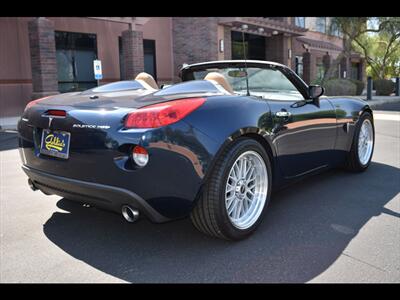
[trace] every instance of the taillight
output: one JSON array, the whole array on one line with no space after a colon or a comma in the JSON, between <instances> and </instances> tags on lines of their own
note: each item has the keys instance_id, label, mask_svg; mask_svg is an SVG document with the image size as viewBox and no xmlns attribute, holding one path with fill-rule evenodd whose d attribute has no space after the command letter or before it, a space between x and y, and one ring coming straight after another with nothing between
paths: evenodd
<instances>
[{"instance_id":1,"label":"taillight","mask_svg":"<svg viewBox=\"0 0 400 300\"><path fill-rule=\"evenodd\" d=\"M143 167L148 163L149 157L148 153L146 149L140 146L135 146L133 149L132 153L132 157L134 161L138 166Z\"/></svg>"},{"instance_id":2,"label":"taillight","mask_svg":"<svg viewBox=\"0 0 400 300\"><path fill-rule=\"evenodd\" d=\"M25 110L26 110L39 102L45 99L50 97L51 96L47 96L42 98L41 98L28 102L28 103L25 108Z\"/></svg>"},{"instance_id":3,"label":"taillight","mask_svg":"<svg viewBox=\"0 0 400 300\"><path fill-rule=\"evenodd\" d=\"M199 107L205 102L205 98L189 98L187 99L183 99L166 102L148 106L139 109L133 112L128 114L125 120L125 128L155 128L165 126L179 121Z\"/></svg>"}]
</instances>

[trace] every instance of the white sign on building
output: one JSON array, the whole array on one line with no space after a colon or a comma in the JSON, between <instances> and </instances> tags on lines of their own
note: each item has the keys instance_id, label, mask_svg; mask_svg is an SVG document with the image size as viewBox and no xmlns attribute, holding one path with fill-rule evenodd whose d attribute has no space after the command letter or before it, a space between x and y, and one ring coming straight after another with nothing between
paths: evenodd
<instances>
[{"instance_id":1,"label":"white sign on building","mask_svg":"<svg viewBox=\"0 0 400 300\"><path fill-rule=\"evenodd\" d=\"M103 78L102 71L101 61L99 60L95 60L93 61L94 71L95 79L97 80L101 80Z\"/></svg>"}]
</instances>

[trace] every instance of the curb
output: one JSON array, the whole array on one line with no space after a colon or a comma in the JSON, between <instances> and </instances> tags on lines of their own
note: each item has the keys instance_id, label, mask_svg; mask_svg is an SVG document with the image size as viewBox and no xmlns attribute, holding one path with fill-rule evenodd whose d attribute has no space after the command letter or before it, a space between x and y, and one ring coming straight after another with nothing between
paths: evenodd
<instances>
[{"instance_id":1,"label":"curb","mask_svg":"<svg viewBox=\"0 0 400 300\"><path fill-rule=\"evenodd\" d=\"M378 100L368 100L370 101L365 100L370 106L371 108L382 105L382 104L395 103L400 103L400 97L395 99L382 100L384 99Z\"/></svg>"},{"instance_id":2,"label":"curb","mask_svg":"<svg viewBox=\"0 0 400 300\"><path fill-rule=\"evenodd\" d=\"M13 131L17 131L17 124L10 124L6 125L0 126L0 132Z\"/></svg>"},{"instance_id":3,"label":"curb","mask_svg":"<svg viewBox=\"0 0 400 300\"><path fill-rule=\"evenodd\" d=\"M17 117L10 117L0 118L0 131L15 130L17 130L17 124L20 118L20 116L15 116Z\"/></svg>"}]
</instances>

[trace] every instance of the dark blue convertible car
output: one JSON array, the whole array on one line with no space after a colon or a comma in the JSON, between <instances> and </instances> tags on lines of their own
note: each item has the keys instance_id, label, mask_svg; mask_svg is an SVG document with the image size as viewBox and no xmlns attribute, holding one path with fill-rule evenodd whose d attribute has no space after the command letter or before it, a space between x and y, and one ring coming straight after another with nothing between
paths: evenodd
<instances>
[{"instance_id":1,"label":"dark blue convertible car","mask_svg":"<svg viewBox=\"0 0 400 300\"><path fill-rule=\"evenodd\" d=\"M160 89L150 75L141 72L134 80L111 83L85 91L57 95L33 101L28 104L18 125L20 152L24 170L31 188L120 213L130 222L137 220L140 214L157 223L190 216L194 226L204 233L221 238L236 240L244 238L254 231L262 220L273 190L284 186L302 177L335 167L343 167L358 172L366 170L370 163L374 147L374 123L371 109L366 102L353 98L323 96L324 89L319 86L308 86L292 71L284 65L263 61L217 61L188 65L181 69L182 82Z\"/></svg>"}]
</instances>

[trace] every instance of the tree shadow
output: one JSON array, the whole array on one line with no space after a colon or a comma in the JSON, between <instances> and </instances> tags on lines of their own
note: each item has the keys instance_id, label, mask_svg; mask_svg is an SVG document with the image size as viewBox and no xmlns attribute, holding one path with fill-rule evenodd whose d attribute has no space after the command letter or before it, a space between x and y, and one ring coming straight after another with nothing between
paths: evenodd
<instances>
[{"instance_id":1,"label":"tree shadow","mask_svg":"<svg viewBox=\"0 0 400 300\"><path fill-rule=\"evenodd\" d=\"M49 239L67 253L101 271L126 281L135 282L307 282L326 270L341 254L349 243L372 217L385 213L389 213L399 218L399 214L383 207L399 193L400 169L379 163L372 163L368 171L360 174L352 174L338 169L307 179L273 195L264 221L255 233L247 239L239 242L229 242L208 237L198 232L191 224L189 218L164 224L152 224L145 219L133 224L127 223L118 215L91 208L86 208L79 204L62 199L56 205L67 212L55 212L44 226L44 233Z\"/></svg>"}]
</instances>

